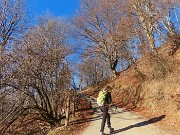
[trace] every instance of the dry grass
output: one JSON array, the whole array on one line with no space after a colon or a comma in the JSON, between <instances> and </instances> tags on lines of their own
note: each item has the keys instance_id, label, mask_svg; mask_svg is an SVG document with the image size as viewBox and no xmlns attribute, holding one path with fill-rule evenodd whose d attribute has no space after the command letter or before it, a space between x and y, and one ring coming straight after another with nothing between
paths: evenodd
<instances>
[{"instance_id":1,"label":"dry grass","mask_svg":"<svg viewBox=\"0 0 180 135\"><path fill-rule=\"evenodd\" d=\"M165 129L173 131L174 134L179 133L180 125L180 79L179 75L180 71L180 48L173 55L169 55L168 47L169 47L168 43L159 48L158 51L159 56L157 61L150 55L145 56L137 60L134 65L119 74L116 80L113 81L104 85L103 87L109 85L113 87L112 94L114 103L119 106L125 106L129 109L133 109L135 106L137 111L142 114L146 117L152 118L154 116L165 115L166 117L162 121L157 123L159 125ZM102 87L97 87L95 88L90 88L85 92L97 96L98 90Z\"/></svg>"}]
</instances>

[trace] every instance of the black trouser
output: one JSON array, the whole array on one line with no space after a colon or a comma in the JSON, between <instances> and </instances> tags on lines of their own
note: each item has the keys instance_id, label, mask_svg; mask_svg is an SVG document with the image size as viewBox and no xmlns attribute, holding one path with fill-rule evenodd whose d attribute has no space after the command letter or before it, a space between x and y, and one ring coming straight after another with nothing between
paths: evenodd
<instances>
[{"instance_id":1,"label":"black trouser","mask_svg":"<svg viewBox=\"0 0 180 135\"><path fill-rule=\"evenodd\" d=\"M111 127L110 118L110 114L108 113L109 107L107 106L100 106L100 110L103 112L103 116L101 126L101 132L105 131L104 130L106 120L107 118L107 126L110 127Z\"/></svg>"}]
</instances>

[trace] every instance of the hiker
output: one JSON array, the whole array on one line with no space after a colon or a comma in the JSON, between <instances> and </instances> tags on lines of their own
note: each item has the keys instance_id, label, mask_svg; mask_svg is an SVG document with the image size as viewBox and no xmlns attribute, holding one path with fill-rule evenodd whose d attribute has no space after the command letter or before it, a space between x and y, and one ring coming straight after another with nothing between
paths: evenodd
<instances>
[{"instance_id":1,"label":"hiker","mask_svg":"<svg viewBox=\"0 0 180 135\"><path fill-rule=\"evenodd\" d=\"M114 130L115 129L111 127L110 117L110 113L109 115L108 111L112 101L110 90L113 89L109 86L106 87L106 88L100 91L97 99L97 103L100 109L103 113L102 121L101 126L101 130L99 131L103 134L101 135L105 135L104 130L106 119L107 121L107 125L110 130L110 132L111 134Z\"/></svg>"}]
</instances>

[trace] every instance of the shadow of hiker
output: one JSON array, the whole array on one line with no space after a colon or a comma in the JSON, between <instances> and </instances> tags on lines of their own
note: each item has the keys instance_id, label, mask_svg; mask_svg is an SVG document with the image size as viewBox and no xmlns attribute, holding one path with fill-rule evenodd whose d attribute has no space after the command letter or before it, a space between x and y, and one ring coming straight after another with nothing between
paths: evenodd
<instances>
[{"instance_id":1,"label":"shadow of hiker","mask_svg":"<svg viewBox=\"0 0 180 135\"><path fill-rule=\"evenodd\" d=\"M152 118L146 121L145 121L132 125L129 126L118 130L116 130L112 133L114 134L128 130L136 127L146 126L147 125L158 122L159 121L160 121L165 118L165 115L160 115L162 116Z\"/></svg>"}]
</instances>

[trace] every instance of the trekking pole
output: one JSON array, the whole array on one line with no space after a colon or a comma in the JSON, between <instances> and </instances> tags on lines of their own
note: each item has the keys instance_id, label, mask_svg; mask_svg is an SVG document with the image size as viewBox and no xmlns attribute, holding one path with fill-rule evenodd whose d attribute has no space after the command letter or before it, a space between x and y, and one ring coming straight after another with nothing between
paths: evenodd
<instances>
[{"instance_id":1,"label":"trekking pole","mask_svg":"<svg viewBox=\"0 0 180 135\"><path fill-rule=\"evenodd\" d=\"M112 112L117 111L117 105L116 107L113 103L112 105L109 106L111 107L109 107L111 111L114 111ZM113 109L114 108L116 109Z\"/></svg>"}]
</instances>

